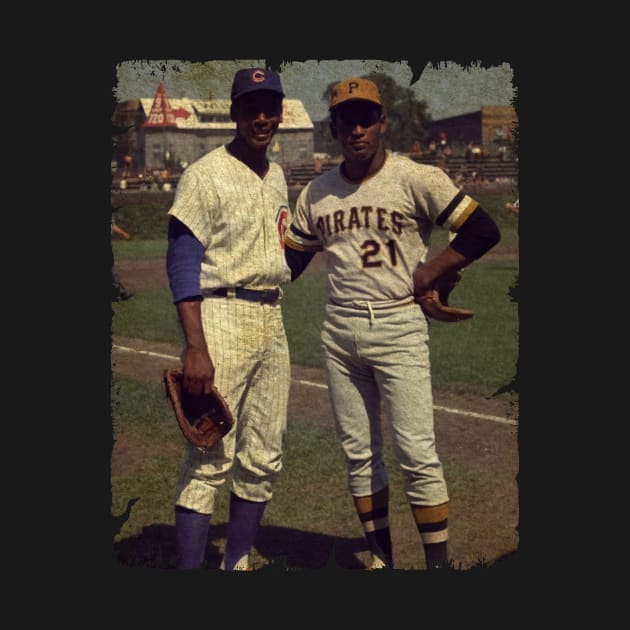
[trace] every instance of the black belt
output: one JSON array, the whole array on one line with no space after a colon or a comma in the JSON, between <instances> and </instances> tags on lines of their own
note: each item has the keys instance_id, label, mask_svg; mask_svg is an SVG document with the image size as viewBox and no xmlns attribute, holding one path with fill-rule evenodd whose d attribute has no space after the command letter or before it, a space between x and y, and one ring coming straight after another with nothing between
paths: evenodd
<instances>
[{"instance_id":1,"label":"black belt","mask_svg":"<svg viewBox=\"0 0 630 630\"><path fill-rule=\"evenodd\" d=\"M212 290L202 290L202 295L209 297L226 297L231 296L250 301L272 304L276 302L280 296L280 288L260 290L248 289L240 287L236 287L231 289L225 288L220 288Z\"/></svg>"}]
</instances>

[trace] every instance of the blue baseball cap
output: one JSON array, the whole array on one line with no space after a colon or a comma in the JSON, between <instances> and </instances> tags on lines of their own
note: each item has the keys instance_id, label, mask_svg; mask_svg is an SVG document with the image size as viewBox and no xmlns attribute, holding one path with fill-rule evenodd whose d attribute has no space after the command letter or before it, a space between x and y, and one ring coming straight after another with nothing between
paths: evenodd
<instances>
[{"instance_id":1,"label":"blue baseball cap","mask_svg":"<svg viewBox=\"0 0 630 630\"><path fill-rule=\"evenodd\" d=\"M231 98L233 101L245 94L260 90L266 90L275 92L285 97L282 87L279 75L270 70L259 68L240 69L235 73L231 91Z\"/></svg>"}]
</instances>

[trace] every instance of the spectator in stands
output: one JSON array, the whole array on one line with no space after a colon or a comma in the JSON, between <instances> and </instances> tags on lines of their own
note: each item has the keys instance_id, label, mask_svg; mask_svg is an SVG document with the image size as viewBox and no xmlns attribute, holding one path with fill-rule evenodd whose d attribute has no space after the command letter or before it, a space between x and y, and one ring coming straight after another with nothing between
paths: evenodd
<instances>
[{"instance_id":1,"label":"spectator in stands","mask_svg":"<svg viewBox=\"0 0 630 630\"><path fill-rule=\"evenodd\" d=\"M454 183L461 189L466 179L466 170L463 164L460 164L453 178Z\"/></svg>"},{"instance_id":2,"label":"spectator in stands","mask_svg":"<svg viewBox=\"0 0 630 630\"><path fill-rule=\"evenodd\" d=\"M472 162L474 158L473 151L473 143L469 142L466 147L465 154L465 158L466 162L470 163Z\"/></svg>"},{"instance_id":3,"label":"spectator in stands","mask_svg":"<svg viewBox=\"0 0 630 630\"><path fill-rule=\"evenodd\" d=\"M437 148L438 152L444 152L444 151L448 146L448 142L447 135L445 131L441 131L439 134L438 139L438 146Z\"/></svg>"},{"instance_id":4,"label":"spectator in stands","mask_svg":"<svg viewBox=\"0 0 630 630\"><path fill-rule=\"evenodd\" d=\"M124 167L123 170L123 177L127 178L131 176L132 173L133 159L132 155L130 153L126 153L123 159L123 163Z\"/></svg>"}]
</instances>

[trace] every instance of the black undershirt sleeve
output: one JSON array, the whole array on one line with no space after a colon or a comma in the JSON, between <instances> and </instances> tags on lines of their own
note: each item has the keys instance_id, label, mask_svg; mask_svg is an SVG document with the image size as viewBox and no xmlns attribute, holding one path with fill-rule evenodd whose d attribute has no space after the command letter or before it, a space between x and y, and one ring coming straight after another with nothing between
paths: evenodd
<instances>
[{"instance_id":1,"label":"black undershirt sleeve","mask_svg":"<svg viewBox=\"0 0 630 630\"><path fill-rule=\"evenodd\" d=\"M459 253L471 259L478 259L499 242L500 238L500 232L494 220L479 205L459 229L455 238L451 241L450 246Z\"/></svg>"},{"instance_id":2,"label":"black undershirt sleeve","mask_svg":"<svg viewBox=\"0 0 630 630\"><path fill-rule=\"evenodd\" d=\"M287 264L291 270L291 281L296 280L302 273L308 265L316 252L297 251L289 247L285 247L285 257Z\"/></svg>"}]
</instances>

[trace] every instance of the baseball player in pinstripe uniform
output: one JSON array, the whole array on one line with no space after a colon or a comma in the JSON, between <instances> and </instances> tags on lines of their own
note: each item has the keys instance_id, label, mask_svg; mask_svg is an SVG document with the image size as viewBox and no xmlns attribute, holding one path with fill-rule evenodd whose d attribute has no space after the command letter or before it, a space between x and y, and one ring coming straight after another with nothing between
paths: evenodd
<instances>
[{"instance_id":1,"label":"baseball player in pinstripe uniform","mask_svg":"<svg viewBox=\"0 0 630 630\"><path fill-rule=\"evenodd\" d=\"M234 428L215 446L207 450L188 445L176 490L175 513L177 568L198 568L202 564L217 493L231 472L230 510L225 551L220 568L228 571L249 569L248 557L267 502L271 499L274 481L281 469L283 437L285 433L290 371L288 347L280 306L281 286L290 280L290 271L285 261L283 240L288 216L287 184L281 166L268 162L266 152L282 118L283 91L278 74L261 68L246 68L235 73L231 94L231 119L237 124L234 139L227 145L216 148L190 165L181 176L170 213L166 270L185 341L183 356L183 386L194 394L207 393L213 382L228 404L236 420Z\"/></svg>"},{"instance_id":2,"label":"baseball player in pinstripe uniform","mask_svg":"<svg viewBox=\"0 0 630 630\"><path fill-rule=\"evenodd\" d=\"M439 168L418 163L383 149L386 117L377 85L365 78L349 78L333 87L330 109L332 134L340 144L344 162L311 181L301 192L285 239L287 260L295 280L316 251L326 250L328 261L328 300L322 334L326 370L337 432L346 457L348 484L371 554L370 568L394 567L388 516L389 486L383 459L383 440L381 432L381 401L392 421L394 450L405 479L405 491L423 546L427 569L447 566L448 516L449 495L435 441L427 319L413 298L432 288L437 277L470 264L498 242L500 235L495 222ZM427 262L430 235L436 224L456 235L436 257Z\"/></svg>"}]
</instances>

